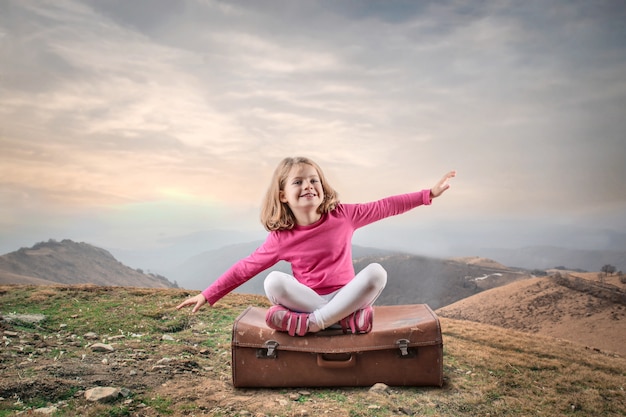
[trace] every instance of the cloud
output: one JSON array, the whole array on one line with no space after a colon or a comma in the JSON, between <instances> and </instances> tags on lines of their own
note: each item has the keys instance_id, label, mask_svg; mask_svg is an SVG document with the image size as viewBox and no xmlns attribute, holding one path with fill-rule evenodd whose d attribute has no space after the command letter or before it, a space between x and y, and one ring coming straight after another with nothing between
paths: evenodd
<instances>
[{"instance_id":1,"label":"cloud","mask_svg":"<svg viewBox=\"0 0 626 417\"><path fill-rule=\"evenodd\" d=\"M614 219L626 206L623 132L626 128L622 110L626 104L626 49L622 44L624 10L613 3L531 2L491 1L474 4L451 2L299 2L286 7L283 2L133 1L4 2L0 7L0 52L5 59L0 65L0 198L7 218L19 223L18 213L35 201L74 213L80 209L113 210L120 207L194 206L193 214L241 206L253 212L259 203L275 164L286 155L305 154L320 162L345 201L363 201L432 185L447 169L458 169L455 187L440 209L443 216L453 212L464 219L505 215L513 219L566 217L576 221L598 215Z\"/></svg>"}]
</instances>

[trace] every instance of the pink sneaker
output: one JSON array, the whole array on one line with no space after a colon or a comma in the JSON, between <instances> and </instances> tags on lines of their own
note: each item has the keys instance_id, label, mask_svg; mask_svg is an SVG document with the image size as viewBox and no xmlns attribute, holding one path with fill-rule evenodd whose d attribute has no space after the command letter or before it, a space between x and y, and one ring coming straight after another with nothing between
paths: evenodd
<instances>
[{"instance_id":1,"label":"pink sneaker","mask_svg":"<svg viewBox=\"0 0 626 417\"><path fill-rule=\"evenodd\" d=\"M303 336L308 332L309 313L300 313L292 311L280 305L274 305L268 309L265 319L267 326L275 330L286 332L291 336ZM283 313L282 319L278 313Z\"/></svg>"},{"instance_id":2,"label":"pink sneaker","mask_svg":"<svg viewBox=\"0 0 626 417\"><path fill-rule=\"evenodd\" d=\"M358 310L341 320L340 320L339 324L340 324L344 333L348 333L349 329L354 334L367 333L371 331L373 324L373 309L370 305L366 307Z\"/></svg>"}]
</instances>

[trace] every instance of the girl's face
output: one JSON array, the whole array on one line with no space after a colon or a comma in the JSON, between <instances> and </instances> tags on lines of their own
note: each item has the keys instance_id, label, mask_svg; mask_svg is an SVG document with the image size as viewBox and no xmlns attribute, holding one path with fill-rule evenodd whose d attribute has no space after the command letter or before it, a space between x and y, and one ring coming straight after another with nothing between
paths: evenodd
<instances>
[{"instance_id":1,"label":"girl's face","mask_svg":"<svg viewBox=\"0 0 626 417\"><path fill-rule=\"evenodd\" d=\"M315 211L321 205L324 200L324 194L322 184L317 171L313 166L304 163L293 166L290 171L285 182L284 189L280 191L280 201L287 204L297 217L298 212Z\"/></svg>"}]
</instances>

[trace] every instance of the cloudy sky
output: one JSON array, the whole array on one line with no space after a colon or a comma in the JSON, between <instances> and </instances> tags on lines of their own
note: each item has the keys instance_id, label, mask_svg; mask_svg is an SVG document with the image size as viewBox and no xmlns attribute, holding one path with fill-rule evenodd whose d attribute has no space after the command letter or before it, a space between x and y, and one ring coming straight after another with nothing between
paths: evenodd
<instances>
[{"instance_id":1,"label":"cloudy sky","mask_svg":"<svg viewBox=\"0 0 626 417\"><path fill-rule=\"evenodd\" d=\"M450 168L459 171L451 190L431 206L376 224L356 237L359 242L432 251L470 244L511 247L540 243L602 248L611 245L611 232L626 233L626 3L619 1L381 1L57 0L1 0L0 7L0 253L6 253L43 240L68 238L105 247L143 248L198 231L234 229L265 236L258 219L259 204L275 165L285 156L306 155L319 162L344 202L366 201L430 187Z\"/></svg>"}]
</instances>

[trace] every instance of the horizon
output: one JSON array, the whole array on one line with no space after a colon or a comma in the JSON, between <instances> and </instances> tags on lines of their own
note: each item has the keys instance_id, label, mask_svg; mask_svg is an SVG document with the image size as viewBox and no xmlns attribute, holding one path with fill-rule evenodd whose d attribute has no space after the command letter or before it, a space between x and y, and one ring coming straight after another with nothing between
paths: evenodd
<instances>
[{"instance_id":1,"label":"horizon","mask_svg":"<svg viewBox=\"0 0 626 417\"><path fill-rule=\"evenodd\" d=\"M215 279L230 266L228 259L232 262L247 255L263 242L263 237L226 230L214 230L194 233L177 239L168 239L167 244L150 248L130 249L100 245L94 242L78 241L68 238L60 239L50 238L0 254L0 256L8 255L22 249L30 249L41 244L71 242L93 246L106 250L118 261L130 268L143 270L165 276L173 282L186 280L178 275L191 267L194 271L200 262L205 264L207 279ZM566 269L576 271L599 271L604 264L614 265L620 271L626 268L624 261L626 248L601 250L567 246L540 245L519 247L486 247L481 248L459 247L446 253L424 250L418 247L396 246L370 244L361 239L353 243L354 260L377 253L384 257L388 255L404 255L430 258L445 261L446 259L477 258L491 260L511 268L521 268L529 271L533 270ZM286 267L282 261L264 271Z\"/></svg>"},{"instance_id":2,"label":"horizon","mask_svg":"<svg viewBox=\"0 0 626 417\"><path fill-rule=\"evenodd\" d=\"M624 141L626 97L626 5L609 1L589 2L554 1L534 3L495 0L463 6L454 2L296 2L288 8L273 0L250 3L237 1L126 2L82 0L44 3L10 0L0 4L0 91L0 253L7 253L42 241L70 239L121 250L147 250L201 231L233 230L234 236L266 236L259 219L260 203L276 164L285 156L306 155L317 161L344 203L363 202L431 187L447 170L458 170L451 189L432 204L357 231L354 244L385 249L405 248L429 255L447 255L489 247L559 246L593 250L626 250L626 145Z\"/></svg>"}]
</instances>

